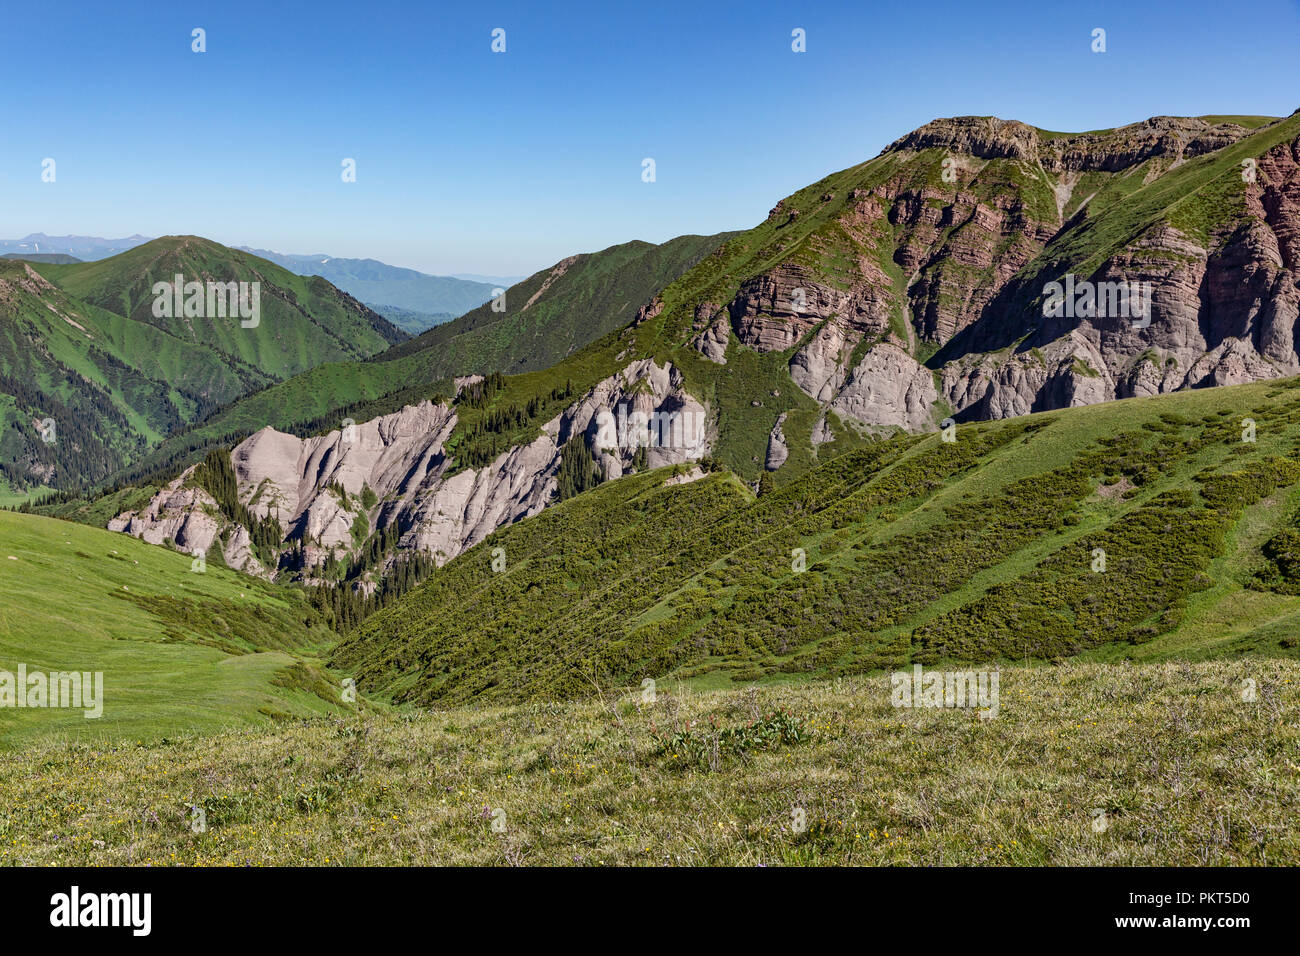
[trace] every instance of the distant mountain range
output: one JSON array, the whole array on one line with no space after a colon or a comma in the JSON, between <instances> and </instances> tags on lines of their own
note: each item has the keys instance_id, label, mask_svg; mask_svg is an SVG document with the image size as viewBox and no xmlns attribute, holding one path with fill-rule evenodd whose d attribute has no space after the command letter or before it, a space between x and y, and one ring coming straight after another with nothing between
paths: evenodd
<instances>
[{"instance_id":1,"label":"distant mountain range","mask_svg":"<svg viewBox=\"0 0 1300 956\"><path fill-rule=\"evenodd\" d=\"M317 275L361 301L406 332L414 335L459 316L490 300L495 288L506 288L520 281L522 277L467 274L436 276L370 259L337 258L326 254L298 255L240 246L240 250L254 254L299 275ZM95 261L114 256L151 240L139 234L117 239L70 235L57 237L35 232L21 239L0 240L0 258L19 258L34 262L54 262Z\"/></svg>"},{"instance_id":2,"label":"distant mountain range","mask_svg":"<svg viewBox=\"0 0 1300 956\"><path fill-rule=\"evenodd\" d=\"M394 324L319 276L303 276L259 256L192 236L161 238L109 259L69 264L35 261L0 260L0 490L46 484L62 489L95 482L142 461L187 464L210 447L232 444L266 424L315 432L315 419L348 406L359 421L452 390L454 375L501 370L513 373L541 369L628 322L649 297L715 248L725 237L681 237L659 246L638 241L567 259L509 288L507 312L495 312L486 304L427 333L417 348L378 355L408 340L399 327L411 313L388 307L400 317ZM236 321L154 316L152 286L179 273L222 281L260 280L263 320L253 329ZM58 426L57 443L44 444L34 424L51 417Z\"/></svg>"},{"instance_id":3,"label":"distant mountain range","mask_svg":"<svg viewBox=\"0 0 1300 956\"><path fill-rule=\"evenodd\" d=\"M496 286L508 287L521 281L528 276L493 276L477 274L454 274L450 277L476 282L484 283Z\"/></svg>"},{"instance_id":4,"label":"distant mountain range","mask_svg":"<svg viewBox=\"0 0 1300 956\"><path fill-rule=\"evenodd\" d=\"M375 309L408 332L417 333L465 313L491 299L493 291L499 284L486 278L480 281L457 277L435 276L369 259L338 258L323 254L306 255L284 254L268 250L238 247L301 275L318 275Z\"/></svg>"},{"instance_id":5,"label":"distant mountain range","mask_svg":"<svg viewBox=\"0 0 1300 956\"><path fill-rule=\"evenodd\" d=\"M137 235L119 239L109 239L76 235L50 236L43 233L34 233L17 240L0 240L0 253L11 253L23 256L34 254L58 254L71 256L84 261L106 258L128 250L148 241L149 237Z\"/></svg>"}]
</instances>

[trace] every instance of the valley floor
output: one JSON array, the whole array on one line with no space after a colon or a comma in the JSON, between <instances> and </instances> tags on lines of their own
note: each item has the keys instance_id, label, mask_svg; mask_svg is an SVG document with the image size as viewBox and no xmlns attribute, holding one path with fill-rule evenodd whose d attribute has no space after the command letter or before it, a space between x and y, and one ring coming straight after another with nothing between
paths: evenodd
<instances>
[{"instance_id":1,"label":"valley floor","mask_svg":"<svg viewBox=\"0 0 1300 956\"><path fill-rule=\"evenodd\" d=\"M652 705L638 695L576 703L404 713L370 711L156 743L43 743L8 754L0 804L0 863L36 865L105 864L294 864L751 865L812 864L893 865L1300 865L1300 730L1293 719L1300 694L1300 662L1250 659L1201 663L1081 664L1002 670L998 717L982 720L974 710L893 708L888 677L701 693L662 687Z\"/></svg>"}]
</instances>

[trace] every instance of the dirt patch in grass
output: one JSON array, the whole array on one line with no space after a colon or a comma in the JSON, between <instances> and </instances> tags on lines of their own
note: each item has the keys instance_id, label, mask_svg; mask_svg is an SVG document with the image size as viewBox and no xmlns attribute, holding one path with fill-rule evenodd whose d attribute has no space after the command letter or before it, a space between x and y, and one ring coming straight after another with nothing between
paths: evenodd
<instances>
[{"instance_id":1,"label":"dirt patch in grass","mask_svg":"<svg viewBox=\"0 0 1300 956\"><path fill-rule=\"evenodd\" d=\"M1097 492L1100 497L1109 500L1119 500L1125 497L1126 493L1136 488L1134 483L1125 475L1113 484L1103 484L1098 487Z\"/></svg>"}]
</instances>

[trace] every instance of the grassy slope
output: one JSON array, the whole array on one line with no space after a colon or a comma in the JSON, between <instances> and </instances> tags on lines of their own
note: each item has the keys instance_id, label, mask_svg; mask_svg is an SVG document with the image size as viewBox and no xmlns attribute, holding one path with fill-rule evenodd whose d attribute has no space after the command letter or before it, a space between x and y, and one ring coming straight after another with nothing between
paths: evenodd
<instances>
[{"instance_id":1,"label":"grassy slope","mask_svg":"<svg viewBox=\"0 0 1300 956\"><path fill-rule=\"evenodd\" d=\"M661 684L654 705L610 696L598 702L450 710L410 718L376 711L354 721L324 721L143 746L34 745L9 766L0 796L0 864L375 864L666 865L847 864L870 865L1300 865L1300 770L1293 756L1300 737L1290 715L1300 703L1300 665L1293 661L1240 661L1190 665L1080 666L1002 671L999 717L983 721L967 711L892 708L885 677L702 695ZM736 753L723 733L760 722L781 707L802 739ZM193 833L191 805L206 810L207 832ZM1257 701L1242 701L1244 681L1256 682ZM496 808L505 812L504 833L490 826ZM805 832L793 833L794 810L804 811ZM1096 811L1104 811L1109 827L1095 831ZM665 743L680 733L677 755Z\"/></svg>"},{"instance_id":2,"label":"grassy slope","mask_svg":"<svg viewBox=\"0 0 1300 956\"><path fill-rule=\"evenodd\" d=\"M212 402L229 399L268 380L249 367L235 365L202 344L187 342L153 327L139 325L78 300L26 274L22 263L0 262L0 467L14 471L9 477L21 482L26 472L23 463L35 460L54 464L56 480L78 477L97 481ZM43 446L31 426L32 419L55 418L59 441L53 446Z\"/></svg>"},{"instance_id":3,"label":"grassy slope","mask_svg":"<svg viewBox=\"0 0 1300 956\"><path fill-rule=\"evenodd\" d=\"M957 443L909 435L845 453L759 500L732 476L721 472L686 486L664 487L665 470L614 481L498 532L433 575L419 590L372 618L340 644L334 660L370 690L401 700L443 704L582 696L593 686L634 686L645 677L693 679L700 687L861 673L919 662L1060 659L1075 656L1145 660L1175 657L1296 656L1300 651L1300 599L1247 586L1265 563L1260 547L1278 531L1293 526L1300 503L1300 379L1118 402L960 428ZM1256 420L1258 441L1242 443L1240 420ZM492 573L491 550L504 548L508 570ZM1106 573L1090 570L1095 548L1107 551ZM792 571L794 548L806 549L807 572Z\"/></svg>"},{"instance_id":4,"label":"grassy slope","mask_svg":"<svg viewBox=\"0 0 1300 956\"><path fill-rule=\"evenodd\" d=\"M193 573L189 557L118 534L38 516L0 512L0 668L14 673L20 661L31 670L103 671L105 688L104 714L100 719L86 719L81 711L0 708L0 746L11 746L41 737L83 741L130 738L151 739L164 735L267 723L271 715L328 713L338 710L337 688L314 661L333 636L298 593L273 587L229 570L209 566L205 573Z\"/></svg>"},{"instance_id":5,"label":"grassy slope","mask_svg":"<svg viewBox=\"0 0 1300 956\"><path fill-rule=\"evenodd\" d=\"M1116 177L1109 189L1102 192L1088 205L1088 213L1076 227L1062 232L1025 271L1034 278L1048 274L1056 275L1069 270L1086 274L1159 222L1166 221L1204 244L1209 230L1219 221L1245 213L1241 199L1244 189L1240 164L1243 159L1259 156L1279 144L1300 136L1300 114L1278 122L1213 153L1199 156L1143 185L1142 169Z\"/></svg>"}]
</instances>

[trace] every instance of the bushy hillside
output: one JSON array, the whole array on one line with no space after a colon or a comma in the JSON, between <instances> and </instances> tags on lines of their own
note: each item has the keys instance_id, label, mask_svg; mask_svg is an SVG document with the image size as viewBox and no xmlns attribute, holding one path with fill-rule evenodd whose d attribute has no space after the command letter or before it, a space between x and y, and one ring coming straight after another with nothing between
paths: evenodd
<instances>
[{"instance_id":1,"label":"bushy hillside","mask_svg":"<svg viewBox=\"0 0 1300 956\"><path fill-rule=\"evenodd\" d=\"M0 512L0 669L14 674L22 663L31 671L103 672L103 716L87 720L82 710L0 708L0 746L9 747L35 739L87 741L142 739L265 723L282 716L322 714L343 710L338 684L316 661L335 636L299 591L274 587L213 564L196 574L192 558L118 534L39 516Z\"/></svg>"},{"instance_id":2,"label":"bushy hillside","mask_svg":"<svg viewBox=\"0 0 1300 956\"><path fill-rule=\"evenodd\" d=\"M866 673L921 662L1296 656L1300 650L1300 564L1294 553L1300 497L1300 379L1118 402L955 428L950 443L939 434L897 437L843 453L759 498L724 470L685 484L670 484L671 468L612 481L502 530L440 569L421 587L344 638L332 660L372 692L425 704L574 697L602 687L681 678L711 685Z\"/></svg>"}]
</instances>

